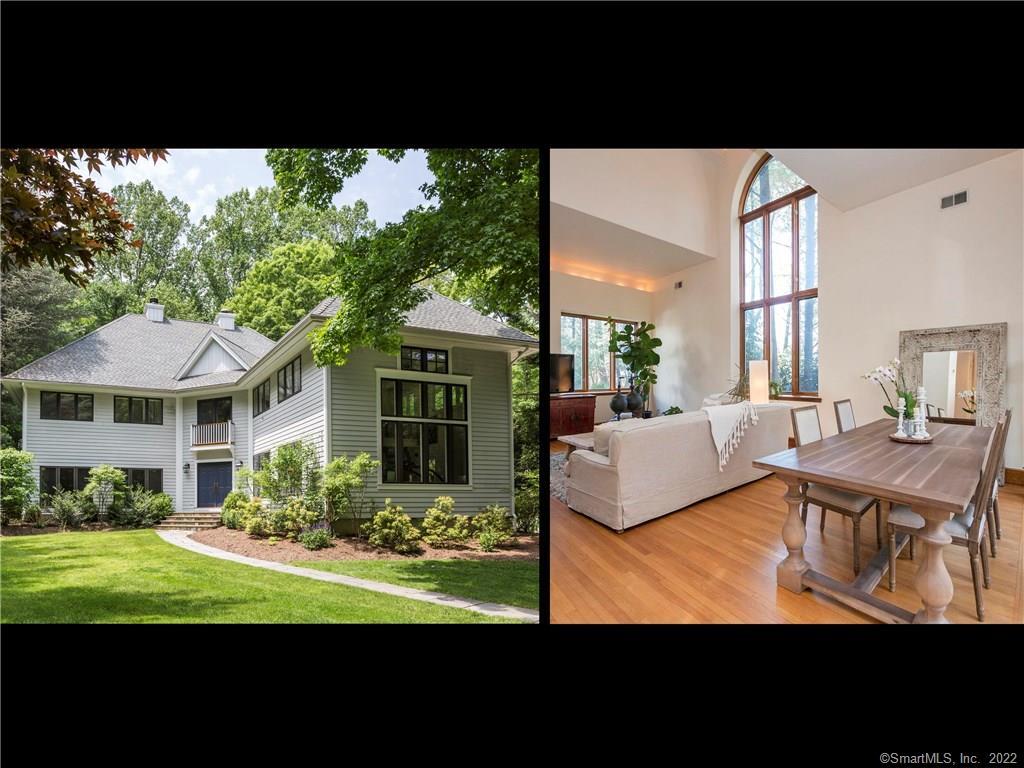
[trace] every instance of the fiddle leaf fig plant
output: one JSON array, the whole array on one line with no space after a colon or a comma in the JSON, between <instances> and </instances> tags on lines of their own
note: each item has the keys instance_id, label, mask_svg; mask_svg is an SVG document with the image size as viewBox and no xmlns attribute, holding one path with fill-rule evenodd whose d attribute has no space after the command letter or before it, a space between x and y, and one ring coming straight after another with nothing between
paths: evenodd
<instances>
[{"instance_id":1,"label":"fiddle leaf fig plant","mask_svg":"<svg viewBox=\"0 0 1024 768\"><path fill-rule=\"evenodd\" d=\"M635 325L626 323L619 331L613 318L607 317L609 329L609 352L615 353L631 373L631 384L642 397L646 411L652 386L658 380L654 367L660 363L660 357L656 350L663 342L652 334L656 326L645 321Z\"/></svg>"}]
</instances>

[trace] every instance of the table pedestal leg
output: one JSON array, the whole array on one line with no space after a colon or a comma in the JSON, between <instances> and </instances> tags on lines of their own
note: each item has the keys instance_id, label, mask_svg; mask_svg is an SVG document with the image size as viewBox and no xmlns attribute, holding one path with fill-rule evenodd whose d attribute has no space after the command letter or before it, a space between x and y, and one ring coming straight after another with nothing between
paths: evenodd
<instances>
[{"instance_id":1,"label":"table pedestal leg","mask_svg":"<svg viewBox=\"0 0 1024 768\"><path fill-rule=\"evenodd\" d=\"M800 507L804 500L804 496L800 481L786 479L787 491L784 498L788 506L788 514L782 530L782 535L789 554L777 567L777 582L779 586L798 593L806 589L802 582L803 574L810 569L810 564L804 559L803 546L806 540L806 530L800 515Z\"/></svg>"},{"instance_id":2,"label":"table pedestal leg","mask_svg":"<svg viewBox=\"0 0 1024 768\"><path fill-rule=\"evenodd\" d=\"M952 600L954 592L953 584L943 558L943 548L953 540L944 528L949 516L933 512L930 517L927 510L917 510L925 519L925 526L916 534L924 544L922 561L915 579L915 586L922 599L924 608L915 614L914 623L950 623L944 614L947 607Z\"/></svg>"}]
</instances>

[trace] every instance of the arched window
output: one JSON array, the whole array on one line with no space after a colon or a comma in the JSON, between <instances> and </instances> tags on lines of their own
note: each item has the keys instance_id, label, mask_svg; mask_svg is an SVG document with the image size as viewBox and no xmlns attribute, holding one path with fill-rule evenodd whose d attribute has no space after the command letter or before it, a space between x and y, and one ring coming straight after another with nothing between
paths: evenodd
<instances>
[{"instance_id":1,"label":"arched window","mask_svg":"<svg viewBox=\"0 0 1024 768\"><path fill-rule=\"evenodd\" d=\"M749 360L769 359L770 378L780 384L782 396L817 396L819 387L818 342L818 283L817 192L778 160L766 155L753 171L744 190L740 219L740 321L741 333L740 368L746 373Z\"/></svg>"}]
</instances>

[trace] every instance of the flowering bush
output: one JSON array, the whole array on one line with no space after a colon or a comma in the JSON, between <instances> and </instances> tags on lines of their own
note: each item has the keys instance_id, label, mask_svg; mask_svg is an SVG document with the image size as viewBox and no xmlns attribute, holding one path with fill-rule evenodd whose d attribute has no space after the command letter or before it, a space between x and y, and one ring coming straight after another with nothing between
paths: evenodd
<instances>
[{"instance_id":1,"label":"flowering bush","mask_svg":"<svg viewBox=\"0 0 1024 768\"><path fill-rule=\"evenodd\" d=\"M886 366L879 366L865 374L863 378L878 383L886 397L888 404L883 406L885 413L894 418L898 417L898 411L896 405L897 398L903 398L906 406L905 417L912 418L917 403L915 391L906 386L901 362L898 358L893 360ZM896 399L892 398L886 388L886 384L892 384Z\"/></svg>"},{"instance_id":2,"label":"flowering bush","mask_svg":"<svg viewBox=\"0 0 1024 768\"><path fill-rule=\"evenodd\" d=\"M321 522L313 525L298 535L298 542L308 550L316 550L332 546L332 532L327 522Z\"/></svg>"}]
</instances>

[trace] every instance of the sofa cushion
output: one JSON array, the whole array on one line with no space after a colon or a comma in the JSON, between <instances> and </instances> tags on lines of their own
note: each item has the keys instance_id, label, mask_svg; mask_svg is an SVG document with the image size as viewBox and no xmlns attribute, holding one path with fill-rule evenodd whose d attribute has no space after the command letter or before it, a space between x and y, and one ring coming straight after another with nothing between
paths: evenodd
<instances>
[{"instance_id":1,"label":"sofa cushion","mask_svg":"<svg viewBox=\"0 0 1024 768\"><path fill-rule=\"evenodd\" d=\"M596 426L594 432L594 452L604 456L609 456L609 447L612 434L616 432L629 432L647 428L661 426L686 415L692 421L696 415L696 420L707 420L703 414L687 413L689 414L677 414L646 419L627 419L620 421L610 421ZM675 420L670 423L680 423Z\"/></svg>"}]
</instances>

